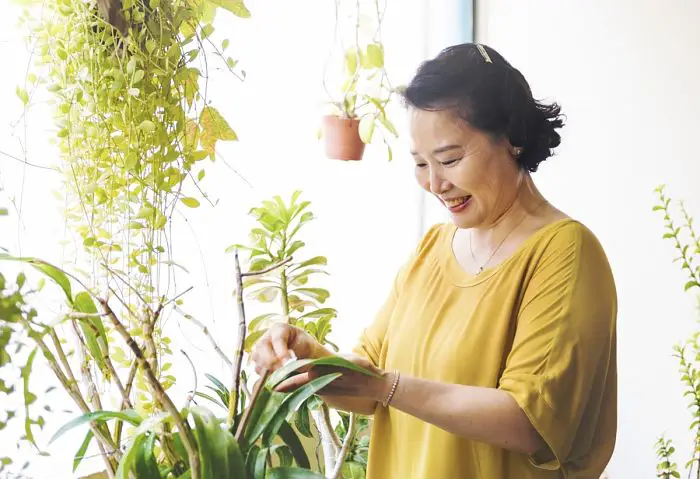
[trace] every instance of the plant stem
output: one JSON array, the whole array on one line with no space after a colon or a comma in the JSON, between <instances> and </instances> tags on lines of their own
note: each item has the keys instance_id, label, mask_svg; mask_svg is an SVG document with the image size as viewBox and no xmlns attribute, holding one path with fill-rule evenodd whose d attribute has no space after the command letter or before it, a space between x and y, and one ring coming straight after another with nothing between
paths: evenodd
<instances>
[{"instance_id":1,"label":"plant stem","mask_svg":"<svg viewBox=\"0 0 700 479\"><path fill-rule=\"evenodd\" d=\"M233 374L235 374L234 364L231 362L218 345L212 335L207 326L206 326L201 322L194 318L188 315L186 318L200 328L204 334L210 342L214 350L224 362Z\"/></svg>"},{"instance_id":2,"label":"plant stem","mask_svg":"<svg viewBox=\"0 0 700 479\"><path fill-rule=\"evenodd\" d=\"M342 467L351 445L354 439L356 431L357 419L355 413L350 414L348 429L341 448L336 457L335 464L332 474L326 477L332 479L342 479Z\"/></svg>"},{"instance_id":3,"label":"plant stem","mask_svg":"<svg viewBox=\"0 0 700 479\"><path fill-rule=\"evenodd\" d=\"M134 361L131 366L127 380L125 388L124 396L128 398L130 395L133 384L138 368L138 363ZM115 426L115 430L114 434L115 442L118 448L120 446L121 436L123 425L123 421L117 419ZM130 406L123 401L120 407L120 411L123 411L126 407Z\"/></svg>"},{"instance_id":4,"label":"plant stem","mask_svg":"<svg viewBox=\"0 0 700 479\"><path fill-rule=\"evenodd\" d=\"M329 420L327 422L322 410L311 410L311 415L317 428L319 431L324 460L324 472L327 474L334 470L334 461L338 452L338 450L332 439L333 436L332 427Z\"/></svg>"},{"instance_id":5,"label":"plant stem","mask_svg":"<svg viewBox=\"0 0 700 479\"><path fill-rule=\"evenodd\" d=\"M233 373L233 386L229 394L228 415L228 424L232 427L236 415L241 381L241 370L244 351L245 340L247 331L243 293L243 278L262 275L274 270L292 261L292 256L288 258L260 271L242 273L240 263L238 249L234 253L234 257L236 281L236 293L238 309L238 341L236 351L234 356ZM259 394L259 390L256 386L252 394L248 410L252 409L252 407ZM267 378L268 373L266 370L259 384L264 384ZM237 433L245 428L245 426L242 421L239 425ZM247 418L245 412L243 417Z\"/></svg>"},{"instance_id":6,"label":"plant stem","mask_svg":"<svg viewBox=\"0 0 700 479\"><path fill-rule=\"evenodd\" d=\"M134 354L138 363L145 375L148 383L156 399L171 415L174 421L177 426L185 448L187 452L192 474L191 475L192 479L201 479L200 468L200 459L197 450L196 442L190 426L182 417L174 404L159 382L144 355L142 351L133 338L124 327L108 304L107 300L100 299L100 303L110 319L115 329L122 337Z\"/></svg>"},{"instance_id":7,"label":"plant stem","mask_svg":"<svg viewBox=\"0 0 700 479\"><path fill-rule=\"evenodd\" d=\"M234 261L236 280L236 292L238 311L238 339L237 348L234 356L233 379L233 386L229 395L228 414L228 426L232 427L236 416L238 399L241 379L240 371L242 366L242 363L246 333L246 325L245 310L243 296L243 275L241 271L238 250L234 252Z\"/></svg>"},{"instance_id":8,"label":"plant stem","mask_svg":"<svg viewBox=\"0 0 700 479\"><path fill-rule=\"evenodd\" d=\"M71 368L61 344L58 336L56 333L54 328L50 328L50 335L57 352L62 365L65 371L66 376L73 386L77 386L77 382Z\"/></svg>"}]
</instances>

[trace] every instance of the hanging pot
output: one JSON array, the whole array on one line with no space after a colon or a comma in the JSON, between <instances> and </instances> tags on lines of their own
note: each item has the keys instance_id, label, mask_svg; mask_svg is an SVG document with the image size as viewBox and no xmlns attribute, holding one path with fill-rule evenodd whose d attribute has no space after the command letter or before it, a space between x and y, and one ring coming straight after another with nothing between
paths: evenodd
<instances>
[{"instance_id":1,"label":"hanging pot","mask_svg":"<svg viewBox=\"0 0 700 479\"><path fill-rule=\"evenodd\" d=\"M325 142L325 153L328 158L346 161L360 161L363 156L365 145L359 134L359 120L350 118L346 118L333 115L327 115L323 117L323 134Z\"/></svg>"}]
</instances>

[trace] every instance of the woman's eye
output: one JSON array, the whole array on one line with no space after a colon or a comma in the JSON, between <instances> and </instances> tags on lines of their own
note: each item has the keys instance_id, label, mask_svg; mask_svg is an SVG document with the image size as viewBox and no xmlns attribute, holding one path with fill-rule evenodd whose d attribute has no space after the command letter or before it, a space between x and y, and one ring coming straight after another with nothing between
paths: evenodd
<instances>
[{"instance_id":1,"label":"woman's eye","mask_svg":"<svg viewBox=\"0 0 700 479\"><path fill-rule=\"evenodd\" d=\"M418 168L424 168L428 165L425 163L417 163L416 166Z\"/></svg>"},{"instance_id":2,"label":"woman's eye","mask_svg":"<svg viewBox=\"0 0 700 479\"><path fill-rule=\"evenodd\" d=\"M461 158L457 158L457 159L448 160L440 163L444 166L450 166L458 162Z\"/></svg>"}]
</instances>

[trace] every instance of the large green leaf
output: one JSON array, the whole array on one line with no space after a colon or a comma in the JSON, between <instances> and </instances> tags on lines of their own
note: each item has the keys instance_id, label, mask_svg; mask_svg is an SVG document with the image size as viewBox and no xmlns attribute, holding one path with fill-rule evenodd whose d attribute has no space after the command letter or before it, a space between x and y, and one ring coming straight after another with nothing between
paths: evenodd
<instances>
[{"instance_id":1,"label":"large green leaf","mask_svg":"<svg viewBox=\"0 0 700 479\"><path fill-rule=\"evenodd\" d=\"M284 421L279 430L279 436L289 448L294 459L299 467L310 469L310 462L302 443L294 430L287 421ZM305 406L300 409L299 413L305 411L307 415L306 416L308 419L308 410Z\"/></svg>"},{"instance_id":2,"label":"large green leaf","mask_svg":"<svg viewBox=\"0 0 700 479\"><path fill-rule=\"evenodd\" d=\"M200 140L203 149L211 155L212 159L215 157L215 148L217 141L236 141L238 138L236 134L225 119L218 110L210 106L206 106L202 111L200 115L200 124L202 128L202 134ZM217 0L217 2L224 3L224 0Z\"/></svg>"},{"instance_id":3,"label":"large green leaf","mask_svg":"<svg viewBox=\"0 0 700 479\"><path fill-rule=\"evenodd\" d=\"M123 411L97 411L86 413L70 421L60 428L52 437L49 442L50 444L68 431L76 427L93 421L98 422L104 422L110 419L120 419L133 425L138 426L142 422L143 418L134 410L127 410Z\"/></svg>"},{"instance_id":4,"label":"large green leaf","mask_svg":"<svg viewBox=\"0 0 700 479\"><path fill-rule=\"evenodd\" d=\"M223 383L217 378L212 375L205 373L205 376L213 383L215 387L210 389L214 389L224 404L228 404L230 400L229 395L229 391Z\"/></svg>"},{"instance_id":5,"label":"large green leaf","mask_svg":"<svg viewBox=\"0 0 700 479\"><path fill-rule=\"evenodd\" d=\"M129 473L133 470L136 463L136 457L139 452L139 448L141 447L146 436L145 434L140 434L134 437L124 453L114 476L115 479L129 479Z\"/></svg>"},{"instance_id":6,"label":"large green leaf","mask_svg":"<svg viewBox=\"0 0 700 479\"><path fill-rule=\"evenodd\" d=\"M327 265L327 258L323 256L317 256L298 264L298 265L291 269L294 271L313 265Z\"/></svg>"},{"instance_id":7,"label":"large green leaf","mask_svg":"<svg viewBox=\"0 0 700 479\"><path fill-rule=\"evenodd\" d=\"M207 409L200 407L194 407L190 409L195 423L194 433L197 440L201 464L201 478L231 478L246 477L245 465L240 449L233 436L228 430L222 428L219 420Z\"/></svg>"},{"instance_id":8,"label":"large green leaf","mask_svg":"<svg viewBox=\"0 0 700 479\"><path fill-rule=\"evenodd\" d=\"M279 408L283 401L287 395L279 392L271 392L264 387L260 392L259 396L255 403L251 412L248 424L244 432L245 444L252 445L261 436L264 431L266 426Z\"/></svg>"},{"instance_id":9,"label":"large green leaf","mask_svg":"<svg viewBox=\"0 0 700 479\"><path fill-rule=\"evenodd\" d=\"M263 444L270 445L272 440L277 436L282 425L289 414L297 410L304 402L323 388L342 375L341 373L334 373L317 378L300 387L290 394L285 399L266 427L263 436Z\"/></svg>"},{"instance_id":10,"label":"large green leaf","mask_svg":"<svg viewBox=\"0 0 700 479\"><path fill-rule=\"evenodd\" d=\"M4 253L0 253L0 260L19 261L29 264L53 280L64 292L69 303L72 303L72 294L70 281L64 271L57 267L49 263L39 259L30 257L15 257Z\"/></svg>"},{"instance_id":11,"label":"large green leaf","mask_svg":"<svg viewBox=\"0 0 700 479\"><path fill-rule=\"evenodd\" d=\"M156 436L155 434L149 434L139 445L137 449L134 466L135 476L139 479L161 479L161 476L155 456L154 451Z\"/></svg>"},{"instance_id":12,"label":"large green leaf","mask_svg":"<svg viewBox=\"0 0 700 479\"><path fill-rule=\"evenodd\" d=\"M310 414L308 404L304 404L298 411L295 415L294 422L295 420L295 426L299 433L308 438L312 438L313 434L311 428Z\"/></svg>"},{"instance_id":13,"label":"large green leaf","mask_svg":"<svg viewBox=\"0 0 700 479\"><path fill-rule=\"evenodd\" d=\"M317 359L304 359L291 361L270 375L266 383L267 388L273 389L293 373L304 367L310 367L325 366L354 371L370 376L377 377L375 373L360 366L339 356L328 356Z\"/></svg>"},{"instance_id":14,"label":"large green leaf","mask_svg":"<svg viewBox=\"0 0 700 479\"><path fill-rule=\"evenodd\" d=\"M289 468L282 467L278 468L274 468L269 470L265 479L325 479L325 476L310 470L298 468Z\"/></svg>"},{"instance_id":15,"label":"large green leaf","mask_svg":"<svg viewBox=\"0 0 700 479\"><path fill-rule=\"evenodd\" d=\"M106 365L105 358L109 353L106 332L101 317L96 315L98 311L89 293L85 292L79 292L74 299L74 308L79 312L92 315L88 318L79 320L79 324L84 336L89 353L97 363L100 369L106 377L109 377L110 372Z\"/></svg>"},{"instance_id":16,"label":"large green leaf","mask_svg":"<svg viewBox=\"0 0 700 479\"><path fill-rule=\"evenodd\" d=\"M75 472L82 460L93 437L93 433L92 430L89 430L86 435L81 445L74 458L73 465L73 472Z\"/></svg>"}]
</instances>

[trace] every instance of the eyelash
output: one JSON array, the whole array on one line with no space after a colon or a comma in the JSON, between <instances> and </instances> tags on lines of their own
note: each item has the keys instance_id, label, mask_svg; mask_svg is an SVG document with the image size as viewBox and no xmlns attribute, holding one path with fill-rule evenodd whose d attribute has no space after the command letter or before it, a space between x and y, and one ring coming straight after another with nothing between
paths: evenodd
<instances>
[{"instance_id":1,"label":"eyelash","mask_svg":"<svg viewBox=\"0 0 700 479\"><path fill-rule=\"evenodd\" d=\"M440 164L446 167L449 167L453 165L462 159L463 158L457 158L459 159L455 159L444 161L445 162L440 162ZM418 168L424 168L428 165L425 163L416 164L417 169Z\"/></svg>"}]
</instances>

